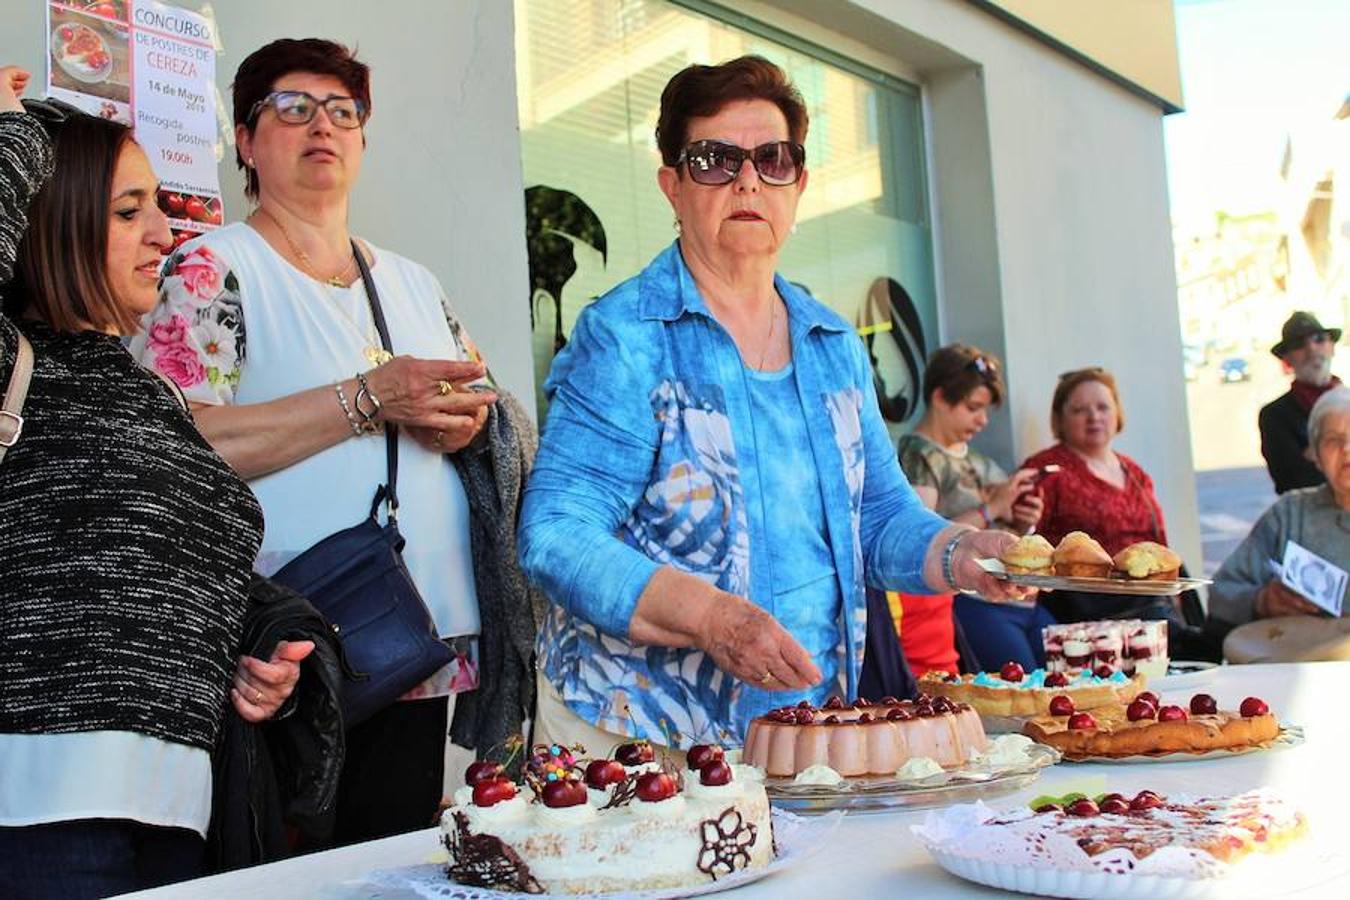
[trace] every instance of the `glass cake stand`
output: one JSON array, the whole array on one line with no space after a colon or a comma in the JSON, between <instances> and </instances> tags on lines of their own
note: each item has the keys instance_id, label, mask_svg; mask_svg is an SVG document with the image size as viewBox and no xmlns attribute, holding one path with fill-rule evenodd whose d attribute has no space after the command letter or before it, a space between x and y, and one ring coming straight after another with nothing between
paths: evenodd
<instances>
[{"instance_id":1,"label":"glass cake stand","mask_svg":"<svg viewBox=\"0 0 1350 900\"><path fill-rule=\"evenodd\" d=\"M1026 762L994 766L985 761L978 761L922 779L902 780L892 776L849 778L836 785L809 785L796 783L790 778L765 778L764 785L773 806L801 814L811 814L842 810L852 813L866 813L927 808L998 796L1016 791L1036 781L1041 769L1060 761L1060 752L1046 745L1034 744L1026 749Z\"/></svg>"}]
</instances>

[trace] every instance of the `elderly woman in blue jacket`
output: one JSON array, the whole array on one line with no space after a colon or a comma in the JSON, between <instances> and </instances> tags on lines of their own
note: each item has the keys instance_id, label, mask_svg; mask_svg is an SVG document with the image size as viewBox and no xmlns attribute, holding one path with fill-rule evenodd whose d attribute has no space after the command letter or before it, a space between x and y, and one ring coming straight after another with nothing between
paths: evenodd
<instances>
[{"instance_id":1,"label":"elderly woman in blue jacket","mask_svg":"<svg viewBox=\"0 0 1350 900\"><path fill-rule=\"evenodd\" d=\"M981 571L974 559L997 554L1013 537L952 524L926 509L904 478L879 413L866 352L844 320L775 273L779 250L793 227L798 200L808 181L803 145L808 118L802 98L778 67L756 56L713 66L692 66L676 74L664 89L656 134L663 161L657 180L673 209L680 238L639 273L585 309L544 385L551 405L521 516L521 561L552 603L539 638L539 701L535 738L605 752L626 735L677 748L703 742L739 745L749 719L779 705L856 695L866 631L865 584L912 593L971 589L986 597L1008 598L1013 592Z\"/></svg>"}]
</instances>

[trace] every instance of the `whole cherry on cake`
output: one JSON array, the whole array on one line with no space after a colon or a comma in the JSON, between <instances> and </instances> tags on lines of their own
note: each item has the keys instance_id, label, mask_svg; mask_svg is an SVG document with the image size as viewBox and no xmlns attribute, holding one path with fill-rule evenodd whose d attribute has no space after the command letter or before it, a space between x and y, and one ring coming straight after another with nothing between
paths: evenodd
<instances>
[{"instance_id":1,"label":"whole cherry on cake","mask_svg":"<svg viewBox=\"0 0 1350 900\"><path fill-rule=\"evenodd\" d=\"M1252 718L1269 714L1269 706L1262 700L1255 697L1247 697L1242 702L1239 709L1240 714L1245 718Z\"/></svg>"},{"instance_id":2,"label":"whole cherry on cake","mask_svg":"<svg viewBox=\"0 0 1350 900\"><path fill-rule=\"evenodd\" d=\"M1168 705L1159 709L1157 716L1159 722L1178 721L1187 721L1188 717L1187 713L1182 707L1174 705Z\"/></svg>"},{"instance_id":3,"label":"whole cherry on cake","mask_svg":"<svg viewBox=\"0 0 1350 900\"><path fill-rule=\"evenodd\" d=\"M1051 672L1046 675L1043 683L1048 687L1066 687L1069 683L1068 676L1062 672Z\"/></svg>"},{"instance_id":4,"label":"whole cherry on cake","mask_svg":"<svg viewBox=\"0 0 1350 900\"><path fill-rule=\"evenodd\" d=\"M622 782L627 776L623 764L616 760L604 759L598 759L590 762L585 771L585 783L592 788L603 789L610 785Z\"/></svg>"},{"instance_id":5,"label":"whole cherry on cake","mask_svg":"<svg viewBox=\"0 0 1350 900\"><path fill-rule=\"evenodd\" d=\"M1143 691L1136 695L1136 700L1143 700L1153 705L1155 709L1161 706L1161 701L1157 694L1150 691Z\"/></svg>"},{"instance_id":6,"label":"whole cherry on cake","mask_svg":"<svg viewBox=\"0 0 1350 900\"><path fill-rule=\"evenodd\" d=\"M1000 676L1004 681L1011 682L1019 682L1023 680L1025 672L1022 666L1018 663L1014 661L1009 661L1003 665L1000 671Z\"/></svg>"},{"instance_id":7,"label":"whole cherry on cake","mask_svg":"<svg viewBox=\"0 0 1350 900\"><path fill-rule=\"evenodd\" d=\"M619 745L615 752L615 760L626 766L638 766L654 761L655 755L651 744L644 739Z\"/></svg>"},{"instance_id":8,"label":"whole cherry on cake","mask_svg":"<svg viewBox=\"0 0 1350 900\"><path fill-rule=\"evenodd\" d=\"M551 808L565 808L583 805L589 801L586 786L580 781L573 778L562 778L557 780L545 783L540 793L540 797L545 806Z\"/></svg>"},{"instance_id":9,"label":"whole cherry on cake","mask_svg":"<svg viewBox=\"0 0 1350 900\"><path fill-rule=\"evenodd\" d=\"M1053 716L1071 716L1075 711L1073 700L1067 695L1060 694L1052 697L1049 702L1049 713Z\"/></svg>"},{"instance_id":10,"label":"whole cherry on cake","mask_svg":"<svg viewBox=\"0 0 1350 900\"><path fill-rule=\"evenodd\" d=\"M472 787L483 781L505 776L505 767L498 762L479 760L469 765L465 772L465 784Z\"/></svg>"},{"instance_id":11,"label":"whole cherry on cake","mask_svg":"<svg viewBox=\"0 0 1350 900\"><path fill-rule=\"evenodd\" d=\"M1193 696L1190 701L1189 705L1191 714L1202 715L1214 715L1218 713L1218 707L1215 698L1207 694L1201 693Z\"/></svg>"},{"instance_id":12,"label":"whole cherry on cake","mask_svg":"<svg viewBox=\"0 0 1350 900\"><path fill-rule=\"evenodd\" d=\"M678 786L674 778L664 772L649 772L638 777L636 791L637 797L646 802L660 802L676 796L678 792Z\"/></svg>"},{"instance_id":13,"label":"whole cherry on cake","mask_svg":"<svg viewBox=\"0 0 1350 900\"><path fill-rule=\"evenodd\" d=\"M1074 730L1094 730L1098 727L1095 719L1090 713L1076 713L1070 715L1067 724L1069 729Z\"/></svg>"},{"instance_id":14,"label":"whole cherry on cake","mask_svg":"<svg viewBox=\"0 0 1350 900\"><path fill-rule=\"evenodd\" d=\"M695 744L688 750L686 758L689 769L696 771L700 770L711 761L724 759L724 749L716 745L700 744Z\"/></svg>"},{"instance_id":15,"label":"whole cherry on cake","mask_svg":"<svg viewBox=\"0 0 1350 900\"><path fill-rule=\"evenodd\" d=\"M480 807L489 807L501 802L514 798L517 794L517 788L515 784L506 778L489 778L477 782L473 787L472 797L474 805Z\"/></svg>"},{"instance_id":16,"label":"whole cherry on cake","mask_svg":"<svg viewBox=\"0 0 1350 900\"><path fill-rule=\"evenodd\" d=\"M1142 697L1138 697L1128 705L1126 712L1126 718L1131 722L1157 718L1158 711L1155 705Z\"/></svg>"},{"instance_id":17,"label":"whole cherry on cake","mask_svg":"<svg viewBox=\"0 0 1350 900\"><path fill-rule=\"evenodd\" d=\"M699 779L701 784L707 786L721 786L731 783L733 776L733 771L730 765L723 759L719 758L709 762L699 769Z\"/></svg>"}]
</instances>

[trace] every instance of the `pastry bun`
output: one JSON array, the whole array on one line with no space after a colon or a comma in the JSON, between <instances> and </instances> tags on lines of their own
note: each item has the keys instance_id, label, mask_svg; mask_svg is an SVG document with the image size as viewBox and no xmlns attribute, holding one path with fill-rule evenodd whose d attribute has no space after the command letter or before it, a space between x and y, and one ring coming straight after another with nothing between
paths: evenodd
<instances>
[{"instance_id":1,"label":"pastry bun","mask_svg":"<svg viewBox=\"0 0 1350 900\"><path fill-rule=\"evenodd\" d=\"M1023 536L1008 546L999 556L1009 574L1031 574L1048 575L1052 574L1052 555L1055 549L1043 536L1036 534Z\"/></svg>"},{"instance_id":2,"label":"pastry bun","mask_svg":"<svg viewBox=\"0 0 1350 900\"><path fill-rule=\"evenodd\" d=\"M1074 531L1065 535L1053 552L1052 558L1055 575L1067 577L1087 577L1104 578L1109 576L1113 565L1111 557L1098 542L1082 531Z\"/></svg>"},{"instance_id":3,"label":"pastry bun","mask_svg":"<svg viewBox=\"0 0 1350 900\"><path fill-rule=\"evenodd\" d=\"M1117 553L1113 560L1114 570L1130 579L1163 580L1175 580L1179 575L1181 560L1177 554L1164 545L1149 540L1130 545Z\"/></svg>"}]
</instances>

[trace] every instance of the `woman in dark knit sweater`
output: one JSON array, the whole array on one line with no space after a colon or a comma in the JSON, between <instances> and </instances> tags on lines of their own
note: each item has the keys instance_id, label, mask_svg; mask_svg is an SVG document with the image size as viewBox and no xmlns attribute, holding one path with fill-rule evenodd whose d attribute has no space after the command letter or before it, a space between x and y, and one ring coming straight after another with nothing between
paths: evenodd
<instances>
[{"instance_id":1,"label":"woman in dark knit sweater","mask_svg":"<svg viewBox=\"0 0 1350 900\"><path fill-rule=\"evenodd\" d=\"M86 897L121 893L199 875L212 791L210 758L228 701L250 722L272 716L293 688L309 642L282 644L271 661L236 659L250 569L262 535L262 513L247 485L211 450L169 389L125 352L120 339L155 302L160 258L171 242L167 222L154 203L157 183L146 157L124 126L72 112L43 124L17 104L27 73L0 67L0 278L13 272L0 317L0 389L9 382L20 331L34 347L35 363L20 438L0 464L0 892L7 897Z\"/></svg>"}]
</instances>

